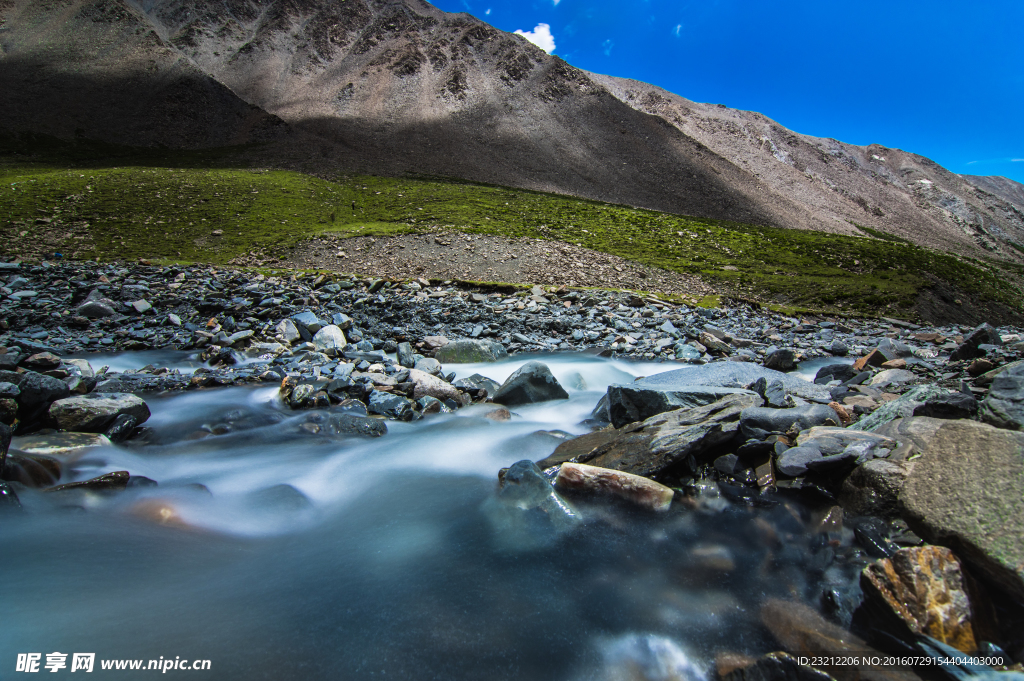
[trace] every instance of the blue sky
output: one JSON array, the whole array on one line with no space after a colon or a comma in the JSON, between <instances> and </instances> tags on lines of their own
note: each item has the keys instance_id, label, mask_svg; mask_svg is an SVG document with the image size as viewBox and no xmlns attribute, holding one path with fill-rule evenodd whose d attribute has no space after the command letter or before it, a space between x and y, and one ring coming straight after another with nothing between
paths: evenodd
<instances>
[{"instance_id":1,"label":"blue sky","mask_svg":"<svg viewBox=\"0 0 1024 681\"><path fill-rule=\"evenodd\" d=\"M689 99L757 111L796 131L862 145L875 143L921 154L960 174L1000 175L1024 181L1024 0L997 0L910 2L903 0L435 0L433 4L448 12L467 12L503 30L531 32L545 37L545 23L557 55L581 69L650 82Z\"/></svg>"}]
</instances>

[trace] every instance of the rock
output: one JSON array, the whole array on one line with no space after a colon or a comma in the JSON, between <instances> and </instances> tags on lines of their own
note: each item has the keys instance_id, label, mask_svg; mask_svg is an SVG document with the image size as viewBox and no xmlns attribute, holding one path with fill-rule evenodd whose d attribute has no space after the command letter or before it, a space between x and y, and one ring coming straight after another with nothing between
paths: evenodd
<instances>
[{"instance_id":1,"label":"rock","mask_svg":"<svg viewBox=\"0 0 1024 681\"><path fill-rule=\"evenodd\" d=\"M878 349L874 349L867 355L860 358L854 362L853 367L858 372L865 370L869 366L879 367L889 359Z\"/></svg>"},{"instance_id":2,"label":"rock","mask_svg":"<svg viewBox=\"0 0 1024 681\"><path fill-rule=\"evenodd\" d=\"M849 351L847 344L838 339L832 341L828 351L835 356L845 357Z\"/></svg>"},{"instance_id":3,"label":"rock","mask_svg":"<svg viewBox=\"0 0 1024 681\"><path fill-rule=\"evenodd\" d=\"M94 447L111 446L111 441L106 436L97 434L68 432L48 432L13 439L13 447L25 454L39 455L56 457L68 461L75 460Z\"/></svg>"},{"instance_id":4,"label":"rock","mask_svg":"<svg viewBox=\"0 0 1024 681\"><path fill-rule=\"evenodd\" d=\"M43 405L70 396L70 390L66 383L58 379L31 371L28 371L20 375L19 387L21 392L18 402L24 408L31 408Z\"/></svg>"},{"instance_id":5,"label":"rock","mask_svg":"<svg viewBox=\"0 0 1024 681\"><path fill-rule=\"evenodd\" d=\"M730 345L717 337L706 331L701 331L697 340L706 348L709 353L718 356L728 355L732 349Z\"/></svg>"},{"instance_id":6,"label":"rock","mask_svg":"<svg viewBox=\"0 0 1024 681\"><path fill-rule=\"evenodd\" d=\"M110 301L91 300L84 303L76 309L76 314L86 318L93 319L111 317L117 315Z\"/></svg>"},{"instance_id":7,"label":"rock","mask_svg":"<svg viewBox=\"0 0 1024 681\"><path fill-rule=\"evenodd\" d=\"M19 397L21 393L20 389L16 384L8 382L0 382L0 399L15 399Z\"/></svg>"},{"instance_id":8,"label":"rock","mask_svg":"<svg viewBox=\"0 0 1024 681\"><path fill-rule=\"evenodd\" d=\"M776 468L782 474L790 477L794 477L808 473L810 463L821 461L824 458L820 450L812 446L799 446L787 449L781 454L776 462Z\"/></svg>"},{"instance_id":9,"label":"rock","mask_svg":"<svg viewBox=\"0 0 1024 681\"><path fill-rule=\"evenodd\" d=\"M128 471L114 471L86 481L64 484L42 490L49 493L64 492L75 490L103 493L117 492L126 489L130 477Z\"/></svg>"},{"instance_id":10,"label":"rock","mask_svg":"<svg viewBox=\"0 0 1024 681\"><path fill-rule=\"evenodd\" d=\"M286 343L291 344L301 339L301 336L295 323L290 319L284 319L275 328L275 335L279 337Z\"/></svg>"},{"instance_id":11,"label":"rock","mask_svg":"<svg viewBox=\"0 0 1024 681\"><path fill-rule=\"evenodd\" d=\"M374 390L370 395L368 403L368 412L400 420L410 420L415 417L415 405L413 401L401 396Z\"/></svg>"},{"instance_id":12,"label":"rock","mask_svg":"<svg viewBox=\"0 0 1024 681\"><path fill-rule=\"evenodd\" d=\"M574 529L582 519L572 506L558 494L533 461L523 460L510 466L501 478L498 492L484 503L484 512L494 532L496 544L505 549L516 551L533 550L550 546L560 536Z\"/></svg>"},{"instance_id":13,"label":"rock","mask_svg":"<svg viewBox=\"0 0 1024 681\"><path fill-rule=\"evenodd\" d=\"M905 369L908 365L905 359L901 358L885 361L881 366L882 369Z\"/></svg>"},{"instance_id":14,"label":"rock","mask_svg":"<svg viewBox=\"0 0 1024 681\"><path fill-rule=\"evenodd\" d=\"M443 371L442 365L440 363L437 359L429 357L425 357L415 361L414 369L423 373L436 376L440 376Z\"/></svg>"},{"instance_id":15,"label":"rock","mask_svg":"<svg viewBox=\"0 0 1024 681\"><path fill-rule=\"evenodd\" d=\"M501 386L495 381L480 374L474 374L466 378L456 380L453 384L455 387L467 390L484 390L489 398L493 396Z\"/></svg>"},{"instance_id":16,"label":"rock","mask_svg":"<svg viewBox=\"0 0 1024 681\"><path fill-rule=\"evenodd\" d=\"M728 396L709 405L659 414L621 429L591 433L559 446L552 457L572 447L581 450L592 444L588 451L581 451L574 457L577 462L631 473L645 477L657 477L678 465L685 463L690 455L700 459L713 452L714 448L735 439L738 429L739 415L743 409L759 405L762 399L754 394L739 394ZM572 445L578 440L583 442Z\"/></svg>"},{"instance_id":17,"label":"rock","mask_svg":"<svg viewBox=\"0 0 1024 681\"><path fill-rule=\"evenodd\" d=\"M291 319L298 325L305 328L311 334L316 334L324 325L313 312L308 310L292 315Z\"/></svg>"},{"instance_id":18,"label":"rock","mask_svg":"<svg viewBox=\"0 0 1024 681\"><path fill-rule=\"evenodd\" d=\"M987 387L991 385L997 375L1016 367L1024 366L1024 360L1019 360L1004 365L987 372L976 378L974 382L975 385L981 387Z\"/></svg>"},{"instance_id":19,"label":"rock","mask_svg":"<svg viewBox=\"0 0 1024 681\"><path fill-rule=\"evenodd\" d=\"M814 383L819 384L824 384L834 380L838 380L844 382L855 377L859 373L851 364L842 363L823 366L816 373L814 379Z\"/></svg>"},{"instance_id":20,"label":"rock","mask_svg":"<svg viewBox=\"0 0 1024 681\"><path fill-rule=\"evenodd\" d=\"M913 469L913 462L892 461L885 459L874 459L856 467L843 482L838 498L839 502L849 514L857 516L874 516L889 519L899 516L898 498L908 476Z\"/></svg>"},{"instance_id":21,"label":"rock","mask_svg":"<svg viewBox=\"0 0 1024 681\"><path fill-rule=\"evenodd\" d=\"M46 352L41 353L37 353L26 358L21 361L20 365L26 369L34 371L43 372L58 368L61 364L61 359L52 353Z\"/></svg>"},{"instance_id":22,"label":"rock","mask_svg":"<svg viewBox=\"0 0 1024 681\"><path fill-rule=\"evenodd\" d=\"M861 571L861 584L864 600L855 616L871 626L903 640L913 640L916 636L926 635L952 646L963 652L975 653L978 644L972 622L972 611L960 563L949 548L934 546L921 546L897 550L891 557L878 560Z\"/></svg>"},{"instance_id":23,"label":"rock","mask_svg":"<svg viewBox=\"0 0 1024 681\"><path fill-rule=\"evenodd\" d=\"M119 443L125 441L131 437L139 423L135 416L128 414L119 414L104 433L113 443Z\"/></svg>"},{"instance_id":24,"label":"rock","mask_svg":"<svg viewBox=\"0 0 1024 681\"><path fill-rule=\"evenodd\" d=\"M947 390L936 385L929 384L914 388L895 400L885 403L871 414L852 426L859 430L872 431L897 418L907 418L912 416L915 409L932 398L948 394Z\"/></svg>"},{"instance_id":25,"label":"rock","mask_svg":"<svg viewBox=\"0 0 1024 681\"><path fill-rule=\"evenodd\" d=\"M568 399L568 394L551 373L549 368L545 364L535 361L529 361L508 377L492 398L494 402L508 406L514 406L542 402L557 399Z\"/></svg>"},{"instance_id":26,"label":"rock","mask_svg":"<svg viewBox=\"0 0 1024 681\"><path fill-rule=\"evenodd\" d=\"M22 508L17 495L12 486L6 481L0 479L0 512L15 510L19 510Z\"/></svg>"},{"instance_id":27,"label":"rock","mask_svg":"<svg viewBox=\"0 0 1024 681\"><path fill-rule=\"evenodd\" d=\"M832 676L816 667L800 664L798 660L785 652L774 652L766 655L749 664L743 665L724 673L720 664L718 669L720 681L835 681Z\"/></svg>"},{"instance_id":28,"label":"rock","mask_svg":"<svg viewBox=\"0 0 1024 681\"><path fill-rule=\"evenodd\" d=\"M875 375L870 381L870 385L875 386L897 385L917 381L918 377L915 373L902 369L886 369Z\"/></svg>"},{"instance_id":29,"label":"rock","mask_svg":"<svg viewBox=\"0 0 1024 681\"><path fill-rule=\"evenodd\" d=\"M353 413L331 413L324 425L326 431L336 435L355 435L367 437L380 437L387 434L387 423L383 420Z\"/></svg>"},{"instance_id":30,"label":"rock","mask_svg":"<svg viewBox=\"0 0 1024 681\"><path fill-rule=\"evenodd\" d=\"M896 419L876 429L872 434L885 436L897 442L899 446L887 457L893 461L905 461L919 454L928 448L936 433L947 421L940 419L928 417L915 416L915 417Z\"/></svg>"},{"instance_id":31,"label":"rock","mask_svg":"<svg viewBox=\"0 0 1024 681\"><path fill-rule=\"evenodd\" d=\"M475 363L492 362L507 358L508 354L504 347L499 343L487 340L471 339L460 339L448 343L436 351L435 358L443 364L456 363Z\"/></svg>"},{"instance_id":32,"label":"rock","mask_svg":"<svg viewBox=\"0 0 1024 681\"><path fill-rule=\"evenodd\" d=\"M581 464L562 463L555 481L556 489L569 490L614 496L651 511L662 512L669 509L674 493L672 489L647 478L620 471Z\"/></svg>"},{"instance_id":33,"label":"rock","mask_svg":"<svg viewBox=\"0 0 1024 681\"><path fill-rule=\"evenodd\" d=\"M104 432L120 415L128 415L135 418L137 424L143 423L150 417L150 410L142 399L130 393L94 393L85 395L70 397L56 401L49 407L49 416L60 430L99 433Z\"/></svg>"},{"instance_id":34,"label":"rock","mask_svg":"<svg viewBox=\"0 0 1024 681\"><path fill-rule=\"evenodd\" d=\"M950 547L961 560L965 560L1019 600L1024 601L1024 544L1021 540L1020 529L1024 524L1024 435L971 421L947 421L935 434L907 479L899 498L902 515L912 530L927 541Z\"/></svg>"},{"instance_id":35,"label":"rock","mask_svg":"<svg viewBox=\"0 0 1024 681\"><path fill-rule=\"evenodd\" d=\"M795 371L798 367L795 352L790 349L779 349L767 356L763 364L764 368L782 372Z\"/></svg>"},{"instance_id":36,"label":"rock","mask_svg":"<svg viewBox=\"0 0 1024 681\"><path fill-rule=\"evenodd\" d=\"M0 423L0 476L3 473L7 456L13 437L13 430L6 424Z\"/></svg>"},{"instance_id":37,"label":"rock","mask_svg":"<svg viewBox=\"0 0 1024 681\"><path fill-rule=\"evenodd\" d=\"M911 348L901 341L896 339L884 338L878 344L877 349L885 358L886 362L913 356L913 352Z\"/></svg>"},{"instance_id":38,"label":"rock","mask_svg":"<svg viewBox=\"0 0 1024 681\"><path fill-rule=\"evenodd\" d=\"M1017 365L1002 372L995 377L979 411L980 418L985 422L996 427L1014 430L1024 430L1024 365Z\"/></svg>"},{"instance_id":39,"label":"rock","mask_svg":"<svg viewBox=\"0 0 1024 681\"><path fill-rule=\"evenodd\" d=\"M348 343L343 332L338 326L332 325L328 325L318 329L313 337L312 342L317 351L322 352L330 357L336 357L342 352Z\"/></svg>"},{"instance_id":40,"label":"rock","mask_svg":"<svg viewBox=\"0 0 1024 681\"><path fill-rule=\"evenodd\" d=\"M417 400L424 397L430 397L440 400L452 400L458 403L461 402L461 395L456 387L437 377L416 369L409 369L409 381L414 384L413 398Z\"/></svg>"},{"instance_id":41,"label":"rock","mask_svg":"<svg viewBox=\"0 0 1024 681\"><path fill-rule=\"evenodd\" d=\"M977 401L972 395L968 395L961 392L956 392L945 395L940 395L930 398L923 404L916 407L913 412L914 417L930 417L940 419L971 419L979 412L979 405Z\"/></svg>"},{"instance_id":42,"label":"rock","mask_svg":"<svg viewBox=\"0 0 1024 681\"><path fill-rule=\"evenodd\" d=\"M631 384L612 384L607 391L607 415L614 427L621 427L629 423L641 421L661 413L682 409L687 409L713 403L729 395L742 394L753 394L751 391L739 388L725 388L716 386L684 385L677 385L665 390L654 390L635 383Z\"/></svg>"},{"instance_id":43,"label":"rock","mask_svg":"<svg viewBox=\"0 0 1024 681\"><path fill-rule=\"evenodd\" d=\"M995 369L995 365L991 360L984 358L979 358L971 362L967 369L967 372L970 376L975 377L979 376Z\"/></svg>"},{"instance_id":44,"label":"rock","mask_svg":"<svg viewBox=\"0 0 1024 681\"><path fill-rule=\"evenodd\" d=\"M423 340L423 348L426 353L432 354L442 347L449 343L449 339L443 336L425 336Z\"/></svg>"},{"instance_id":45,"label":"rock","mask_svg":"<svg viewBox=\"0 0 1024 681\"><path fill-rule=\"evenodd\" d=\"M129 305L135 313L140 314L144 314L152 310L152 305L148 301L144 300L138 300L133 302Z\"/></svg>"},{"instance_id":46,"label":"rock","mask_svg":"<svg viewBox=\"0 0 1024 681\"><path fill-rule=\"evenodd\" d=\"M826 658L822 662L834 660L837 664L819 666L821 670L830 674L838 681L916 681L919 677L914 673L890 666L873 666L868 663L873 657L883 661L884 656L854 634L826 620L819 614L803 603L769 598L761 607L760 618L763 625L785 650L796 656L817 656Z\"/></svg>"},{"instance_id":47,"label":"rock","mask_svg":"<svg viewBox=\"0 0 1024 681\"><path fill-rule=\"evenodd\" d=\"M502 407L498 407L483 414L483 417L493 421L501 422L510 420L512 416L511 412L506 408Z\"/></svg>"},{"instance_id":48,"label":"rock","mask_svg":"<svg viewBox=\"0 0 1024 681\"><path fill-rule=\"evenodd\" d=\"M740 432L745 438L762 440L773 433L785 433L794 427L799 431L828 424L841 425L836 411L825 405L814 404L788 409L774 409L766 407L753 407L741 413Z\"/></svg>"},{"instance_id":49,"label":"rock","mask_svg":"<svg viewBox=\"0 0 1024 681\"><path fill-rule=\"evenodd\" d=\"M400 365L407 368L412 368L415 366L416 356L411 344L407 342L403 342L398 344L397 358Z\"/></svg>"},{"instance_id":50,"label":"rock","mask_svg":"<svg viewBox=\"0 0 1024 681\"><path fill-rule=\"evenodd\" d=\"M950 356L950 361L957 361L977 358L984 355L984 351L978 347L983 344L994 345L1002 345L1002 340L997 330L986 322L980 325L966 337L964 341Z\"/></svg>"}]
</instances>

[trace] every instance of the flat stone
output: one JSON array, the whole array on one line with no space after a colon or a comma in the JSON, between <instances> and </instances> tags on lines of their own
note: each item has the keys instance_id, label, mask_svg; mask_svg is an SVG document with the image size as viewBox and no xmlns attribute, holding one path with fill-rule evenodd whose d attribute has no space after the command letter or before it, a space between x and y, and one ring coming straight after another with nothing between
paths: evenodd
<instances>
[{"instance_id":1,"label":"flat stone","mask_svg":"<svg viewBox=\"0 0 1024 681\"><path fill-rule=\"evenodd\" d=\"M615 427L621 427L629 423L641 421L661 413L682 409L687 409L713 403L729 395L742 394L754 394L750 391L740 388L727 388L716 386L688 385L678 385L662 391L634 384L611 384L607 391L607 399L608 416Z\"/></svg>"},{"instance_id":2,"label":"flat stone","mask_svg":"<svg viewBox=\"0 0 1024 681\"><path fill-rule=\"evenodd\" d=\"M130 393L92 393L90 394L70 397L55 401L49 408L49 417L61 430L70 431L99 433L104 432L122 413L136 418L136 424L142 424L150 417L150 411L144 400Z\"/></svg>"},{"instance_id":3,"label":"flat stone","mask_svg":"<svg viewBox=\"0 0 1024 681\"><path fill-rule=\"evenodd\" d=\"M66 492L75 490L102 493L108 493L122 491L126 488L130 477L128 471L114 471L86 481L65 484L45 489L44 492L53 493Z\"/></svg>"},{"instance_id":4,"label":"flat stone","mask_svg":"<svg viewBox=\"0 0 1024 681\"><path fill-rule=\"evenodd\" d=\"M870 385L885 385L910 383L919 380L918 375L910 371L903 369L886 369L875 375L870 381Z\"/></svg>"},{"instance_id":5,"label":"flat stone","mask_svg":"<svg viewBox=\"0 0 1024 681\"><path fill-rule=\"evenodd\" d=\"M26 454L56 457L68 461L72 461L78 458L91 449L96 447L111 446L111 441L106 436L98 434L71 432L53 432L44 434L37 434L14 438L11 447Z\"/></svg>"},{"instance_id":6,"label":"flat stone","mask_svg":"<svg viewBox=\"0 0 1024 681\"><path fill-rule=\"evenodd\" d=\"M562 463L555 481L556 488L598 494L603 494L619 498L646 509L657 512L663 512L669 509L674 493L672 489L647 478L616 470L582 464Z\"/></svg>"},{"instance_id":7,"label":"flat stone","mask_svg":"<svg viewBox=\"0 0 1024 681\"><path fill-rule=\"evenodd\" d=\"M474 363L493 362L507 357L508 353L501 344L493 341L474 339L460 339L451 342L439 348L435 354L435 358L443 364L456 363Z\"/></svg>"},{"instance_id":8,"label":"flat stone","mask_svg":"<svg viewBox=\"0 0 1024 681\"><path fill-rule=\"evenodd\" d=\"M743 412L740 421L740 432L746 438L763 439L774 433L785 433L795 427L799 431L828 424L837 426L841 425L839 417L833 409L825 405L814 404L788 409L776 409L765 407L753 407Z\"/></svg>"},{"instance_id":9,"label":"flat stone","mask_svg":"<svg viewBox=\"0 0 1024 681\"><path fill-rule=\"evenodd\" d=\"M912 416L915 409L932 398L948 394L947 390L936 385L929 384L914 388L896 399L888 402L879 407L870 415L862 419L850 427L858 430L871 431L876 430L885 424L897 418L907 418Z\"/></svg>"},{"instance_id":10,"label":"flat stone","mask_svg":"<svg viewBox=\"0 0 1024 681\"><path fill-rule=\"evenodd\" d=\"M791 477L795 477L807 473L809 469L809 465L814 462L820 461L824 458L820 450L814 447L808 446L791 447L781 454L776 462L776 469L782 474Z\"/></svg>"},{"instance_id":11,"label":"flat stone","mask_svg":"<svg viewBox=\"0 0 1024 681\"><path fill-rule=\"evenodd\" d=\"M1024 522L1024 434L1001 429L972 421L961 420L947 422L937 431L908 478L899 497L902 516L914 532L929 542L946 546L1019 600L1024 601L1024 543L1021 532Z\"/></svg>"}]
</instances>

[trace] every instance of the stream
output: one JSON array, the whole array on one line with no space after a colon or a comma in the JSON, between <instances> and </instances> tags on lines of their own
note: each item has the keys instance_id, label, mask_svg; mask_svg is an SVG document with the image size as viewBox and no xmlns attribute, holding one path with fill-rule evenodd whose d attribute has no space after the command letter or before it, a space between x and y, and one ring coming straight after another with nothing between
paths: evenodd
<instances>
[{"instance_id":1,"label":"stream","mask_svg":"<svg viewBox=\"0 0 1024 681\"><path fill-rule=\"evenodd\" d=\"M546 548L517 551L500 544L481 507L494 492L498 470L522 459L541 460L566 438L590 431L585 421L608 385L680 367L672 363L639 363L580 354L517 355L486 365L445 365L461 378L478 372L500 382L530 358L545 361L570 395L569 400L517 407L508 422L483 417L494 406L482 404L408 423L388 421L388 435L375 439L326 435L317 428L317 411L291 411L278 400L277 386L202 390L146 399L152 411L144 438L86 452L62 483L123 469L158 482L109 497L83 496L70 505L37 492L21 496L27 513L0 526L0 569L5 632L0 642L3 664L25 652L90 652L99 659L209 659L212 671L168 673L225 680L340 679L709 679L720 653L759 655L779 648L760 623L758 606L766 597L794 597L816 605L824 583L846 583L848 570L818 558L823 549L806 530L812 510L781 494L761 503L719 497L699 509L656 516L602 500L573 499L585 521L582 527ZM181 354L146 353L88 357L94 366L123 370L152 363L188 371L197 364ZM127 672L100 670L99 678L136 678ZM815 365L808 363L800 373L813 378Z\"/></svg>"}]
</instances>

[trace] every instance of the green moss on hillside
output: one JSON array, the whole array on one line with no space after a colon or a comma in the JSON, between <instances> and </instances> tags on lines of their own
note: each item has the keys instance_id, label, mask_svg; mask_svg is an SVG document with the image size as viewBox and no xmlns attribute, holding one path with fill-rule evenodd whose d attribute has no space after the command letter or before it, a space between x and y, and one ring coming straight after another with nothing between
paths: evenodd
<instances>
[{"instance_id":1,"label":"green moss on hillside","mask_svg":"<svg viewBox=\"0 0 1024 681\"><path fill-rule=\"evenodd\" d=\"M222 263L247 252L282 255L302 240L326 232L354 235L408 233L442 225L473 233L561 240L677 272L699 274L730 287L735 293L790 307L896 314L909 309L930 275L1021 310L1021 295L991 263L971 263L902 242L764 227L685 217L542 193L441 180L350 177L329 181L290 171L201 166L203 162L171 163L106 166L32 165L8 159L0 165L0 248L6 253L24 253L28 244L80 258L141 258Z\"/></svg>"}]
</instances>

